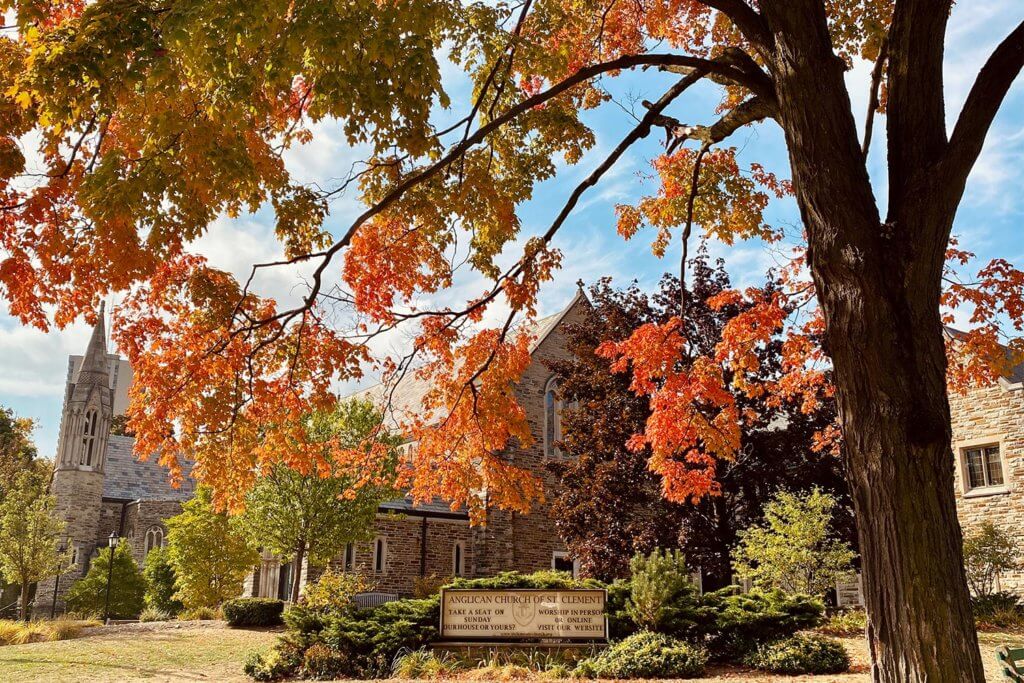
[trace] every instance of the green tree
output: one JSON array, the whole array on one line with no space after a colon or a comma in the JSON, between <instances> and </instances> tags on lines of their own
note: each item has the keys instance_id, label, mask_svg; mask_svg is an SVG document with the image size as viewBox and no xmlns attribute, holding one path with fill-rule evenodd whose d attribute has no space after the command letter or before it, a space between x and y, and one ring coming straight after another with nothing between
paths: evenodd
<instances>
[{"instance_id":1,"label":"green tree","mask_svg":"<svg viewBox=\"0 0 1024 683\"><path fill-rule=\"evenodd\" d=\"M37 450L32 440L32 435L35 425L32 419L17 417L11 409L0 407L0 502L4 499L8 491L15 487L22 472L28 470L32 472L34 479L44 481L49 475L51 467L48 461L38 458Z\"/></svg>"},{"instance_id":2,"label":"green tree","mask_svg":"<svg viewBox=\"0 0 1024 683\"><path fill-rule=\"evenodd\" d=\"M102 548L93 560L85 577L75 583L66 595L66 602L69 610L84 613L103 613L105 609L109 577L109 617L127 619L136 618L142 609L147 582L133 557L130 544L127 540L121 539L115 549L113 555L113 570L110 570L111 548Z\"/></svg>"},{"instance_id":3,"label":"green tree","mask_svg":"<svg viewBox=\"0 0 1024 683\"><path fill-rule=\"evenodd\" d=\"M58 542L66 524L54 514L55 499L48 494L34 469L26 469L21 472L0 505L0 568L5 579L20 586L20 617L26 619L30 585L42 579L57 574L67 558L58 552Z\"/></svg>"},{"instance_id":4,"label":"green tree","mask_svg":"<svg viewBox=\"0 0 1024 683\"><path fill-rule=\"evenodd\" d=\"M156 609L167 613L173 616L179 613L183 608L182 602L175 597L176 583L176 574L166 548L158 547L150 551L146 557L143 572L146 582L146 589L144 598L146 607Z\"/></svg>"},{"instance_id":5,"label":"green tree","mask_svg":"<svg viewBox=\"0 0 1024 683\"><path fill-rule=\"evenodd\" d=\"M632 577L630 596L626 605L626 612L640 628L682 636L685 629L683 622L692 623L693 610L696 606L696 589L690 578L683 553L678 550L666 550L656 549L647 556L638 553L631 559L630 568Z\"/></svg>"},{"instance_id":6,"label":"green tree","mask_svg":"<svg viewBox=\"0 0 1024 683\"><path fill-rule=\"evenodd\" d=\"M1004 529L989 521L985 521L975 527L967 530L964 539L964 563L967 580L972 592L976 596L987 596L994 593L999 575L1005 572L1013 571L1021 567L1021 553L1016 540Z\"/></svg>"},{"instance_id":7,"label":"green tree","mask_svg":"<svg viewBox=\"0 0 1024 683\"><path fill-rule=\"evenodd\" d=\"M369 538L379 503L397 496L396 490L389 486L357 486L350 476L323 476L319 473L302 474L286 466L275 466L259 479L246 498L245 512L234 519L235 525L249 540L252 547L262 547L293 563L292 602L298 601L303 560L308 557L310 564L324 565L341 552L347 542ZM317 441L336 441L341 447L354 448L362 444L380 426L381 414L369 401L351 400L340 404L336 412L315 415L309 419L307 428ZM374 464L385 468L385 479L392 479L394 472L394 459ZM386 434L378 438L394 448L400 442L397 437Z\"/></svg>"},{"instance_id":8,"label":"green tree","mask_svg":"<svg viewBox=\"0 0 1024 683\"><path fill-rule=\"evenodd\" d=\"M176 597L187 607L216 607L224 601L239 596L245 574L257 563L258 555L242 534L235 530L226 513L215 511L208 488L200 487L192 499L183 504L181 513L167 520L167 552L176 577Z\"/></svg>"},{"instance_id":9,"label":"green tree","mask_svg":"<svg viewBox=\"0 0 1024 683\"><path fill-rule=\"evenodd\" d=\"M740 541L733 554L733 566L739 578L752 580L755 585L767 588L777 588L789 593L803 593L820 596L834 586L836 581L851 572L855 554L848 544L833 536L833 514L837 504L834 497L816 488L804 495L780 490L774 500L766 504L763 524L749 528L740 534Z\"/></svg>"}]
</instances>

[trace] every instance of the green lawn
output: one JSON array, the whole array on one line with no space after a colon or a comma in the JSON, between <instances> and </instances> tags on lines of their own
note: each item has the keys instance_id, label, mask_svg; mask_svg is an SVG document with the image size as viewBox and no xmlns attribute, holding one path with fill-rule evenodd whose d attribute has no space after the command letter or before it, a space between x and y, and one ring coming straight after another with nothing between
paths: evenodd
<instances>
[{"instance_id":1,"label":"green lawn","mask_svg":"<svg viewBox=\"0 0 1024 683\"><path fill-rule=\"evenodd\" d=\"M90 635L72 640L0 647L0 681L10 682L33 681L58 681L62 683L85 681L246 681L241 669L246 655L253 650L269 648L277 637L272 632L228 629L220 622L171 622L164 624L144 624L92 629Z\"/></svg>"},{"instance_id":2,"label":"green lawn","mask_svg":"<svg viewBox=\"0 0 1024 683\"><path fill-rule=\"evenodd\" d=\"M241 666L250 651L269 648L277 638L274 632L228 629L220 622L172 622L163 624L142 624L93 629L90 635L74 640L0 647L0 682L55 681L70 683L85 681L245 681ZM842 639L853 659L854 665L851 673L835 676L784 677L753 673L733 668L713 669L703 681L707 683L731 683L779 681L794 683L813 680L822 683L866 683L870 680L866 643L858 638ZM979 637L988 681L995 683L1001 680L993 652L1000 644L1024 642L1024 635L984 633ZM468 680L470 676L463 674L459 679Z\"/></svg>"}]
</instances>

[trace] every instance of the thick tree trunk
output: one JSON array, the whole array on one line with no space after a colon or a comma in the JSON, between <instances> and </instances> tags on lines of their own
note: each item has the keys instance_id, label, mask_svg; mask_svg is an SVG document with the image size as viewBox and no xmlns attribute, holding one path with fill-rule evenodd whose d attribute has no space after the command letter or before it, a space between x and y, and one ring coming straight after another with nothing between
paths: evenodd
<instances>
[{"instance_id":1,"label":"thick tree trunk","mask_svg":"<svg viewBox=\"0 0 1024 683\"><path fill-rule=\"evenodd\" d=\"M306 543L303 542L298 545L293 563L293 580L291 590L291 595L290 599L292 603L297 603L300 596L300 584L302 573L302 565L305 555Z\"/></svg>"},{"instance_id":2,"label":"thick tree trunk","mask_svg":"<svg viewBox=\"0 0 1024 683\"><path fill-rule=\"evenodd\" d=\"M865 601L869 617L868 635L875 681L938 681L963 682L984 680L962 564L962 543L953 490L954 460L950 445L949 410L944 381L945 359L936 303L931 321L914 316L854 315L840 303L847 300L863 313L862 303L884 299L885 292L849 291L832 299L828 338L836 369L836 384L844 433L847 471L858 519ZM909 311L919 307L908 297L879 308L891 313L893 308Z\"/></svg>"},{"instance_id":3,"label":"thick tree trunk","mask_svg":"<svg viewBox=\"0 0 1024 683\"><path fill-rule=\"evenodd\" d=\"M898 155L919 165L898 175L900 188L890 188L889 218L882 222L866 169L844 79L845 67L834 54L821 0L770 0L761 4L775 42L771 70L809 248L808 261L826 323L825 346L833 361L840 420L844 431L846 467L857 519L875 682L981 683L984 678L962 565L961 534L956 516L949 411L945 381L946 364L939 309L944 254L958 199L929 173L927 155L911 153L933 145L926 130L915 140L915 125L905 124ZM897 121L930 121L933 107L915 104L905 90ZM892 63L903 64L909 51L930 47L932 41L897 40L890 45Z\"/></svg>"}]
</instances>

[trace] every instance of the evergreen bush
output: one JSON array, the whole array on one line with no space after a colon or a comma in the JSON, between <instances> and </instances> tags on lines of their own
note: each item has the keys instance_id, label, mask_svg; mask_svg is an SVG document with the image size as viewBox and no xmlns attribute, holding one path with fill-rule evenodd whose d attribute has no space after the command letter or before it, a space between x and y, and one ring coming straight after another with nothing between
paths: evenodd
<instances>
[{"instance_id":1,"label":"evergreen bush","mask_svg":"<svg viewBox=\"0 0 1024 683\"><path fill-rule=\"evenodd\" d=\"M700 623L707 620L699 604L699 593L690 578L683 554L677 550L662 550L656 549L648 556L638 554L630 561L631 584L625 612L638 629L664 633L683 638L693 637Z\"/></svg>"},{"instance_id":2,"label":"evergreen bush","mask_svg":"<svg viewBox=\"0 0 1024 683\"><path fill-rule=\"evenodd\" d=\"M848 671L850 663L849 656L840 642L824 636L798 634L787 638L762 644L745 660L749 666L773 673L786 674L836 674Z\"/></svg>"},{"instance_id":3,"label":"evergreen bush","mask_svg":"<svg viewBox=\"0 0 1024 683\"><path fill-rule=\"evenodd\" d=\"M235 627L252 626L274 626L282 624L282 615L284 608L284 601L277 599L248 597L235 599L226 601L222 606L223 615L228 624Z\"/></svg>"},{"instance_id":4,"label":"evergreen bush","mask_svg":"<svg viewBox=\"0 0 1024 683\"><path fill-rule=\"evenodd\" d=\"M612 645L595 657L580 662L574 672L575 676L587 678L634 679L641 678L694 678L702 675L708 658L707 653L701 648L664 634L647 631L641 631Z\"/></svg>"},{"instance_id":5,"label":"evergreen bush","mask_svg":"<svg viewBox=\"0 0 1024 683\"><path fill-rule=\"evenodd\" d=\"M121 540L113 552L113 570L109 577L110 592L109 597L109 614L110 618L129 619L137 617L143 608L146 584L145 578L133 559L128 541ZM105 612L111 552L111 548L103 548L92 562L85 577L76 582L67 593L66 602L68 611L96 613L101 614Z\"/></svg>"},{"instance_id":6,"label":"evergreen bush","mask_svg":"<svg viewBox=\"0 0 1024 683\"><path fill-rule=\"evenodd\" d=\"M715 660L729 660L746 655L764 643L773 641L805 629L816 627L821 623L824 610L822 603L816 599L803 595L790 595L778 590L754 590L747 593L738 593L735 586L706 594L701 598L702 606L708 619L701 627L707 645Z\"/></svg>"}]
</instances>

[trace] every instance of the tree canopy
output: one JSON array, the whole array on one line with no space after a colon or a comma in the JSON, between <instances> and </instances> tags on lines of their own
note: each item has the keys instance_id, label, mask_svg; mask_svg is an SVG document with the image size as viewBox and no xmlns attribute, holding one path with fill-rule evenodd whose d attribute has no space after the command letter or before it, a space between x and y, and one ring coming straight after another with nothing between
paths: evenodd
<instances>
[{"instance_id":1,"label":"tree canopy","mask_svg":"<svg viewBox=\"0 0 1024 683\"><path fill-rule=\"evenodd\" d=\"M403 417L403 431L419 443L406 457L415 497L443 496L480 519L484 502L523 512L542 495L537 480L509 465L500 454L511 439L530 442L529 424L510 387L529 362L528 328L512 322L536 314L538 291L563 261L551 241L583 196L639 141L658 131L667 148L654 162L657 190L637 205L620 207L618 229L628 239L652 228L655 253L698 230L723 241L778 239L763 210L774 196L794 195L807 248L795 257L784 291L723 294L721 306L746 297L754 305L725 329L722 345L681 371L674 362L684 348L685 299L676 317L604 349L651 404L652 418L630 444L647 447L672 499L715 493L684 464L689 458L735 458L741 416L723 373L747 392L805 404L822 389L822 360L829 360L842 422L821 438L842 436L860 526L867 598L880 680L982 680L953 508L948 382L991 380L1019 355L1024 272L1000 258L961 279L948 269L967 253L951 242L952 221L989 129L1024 62L1024 21L1006 29L947 125L942 53L953 0L645 0L641 2L530 0L514 5L435 0L410 3L212 3L201 0L3 3L12 21L0 43L0 196L0 282L12 314L41 328L87 316L105 292L127 291L113 335L135 370L130 420L138 451L179 470L178 453L196 457L194 472L223 504L238 504L260 470L289 453L288 464L303 469L324 465L323 448L305 441L302 416L334 404L336 384L378 371L390 387L411 372L430 382L422 414ZM574 165L596 142L580 113L611 104L601 83L641 68L653 93L632 127L566 195L563 207L510 264L498 257L524 238L519 207L562 161ZM270 206L285 254L239 282L188 249L222 215L231 215ZM310 140L316 123L332 123L368 156L336 180L302 184L282 158L285 148ZM759 122L780 126L789 155L791 180L739 161L729 136ZM257 274L298 265L309 270L300 302L281 304L254 291ZM787 375L767 383L756 381L755 349L782 328L786 335ZM720 88L719 118L688 124L677 111L687 91L702 81ZM448 58L474 81L472 103L440 122L434 113L452 105L441 76ZM859 59L875 62L866 112L853 112L845 73ZM885 114L884 182L877 191L867 170L871 136L860 134ZM970 305L973 327L950 345L957 358L947 362L943 305ZM367 208L339 230L324 229L332 201L351 190ZM486 281L455 305L435 302L467 269ZM331 465L362 472L365 450L332 447ZM502 304L510 313L495 330L476 324ZM381 337L400 327L410 343L393 353ZM916 594L915 583L929 585L929 599Z\"/></svg>"},{"instance_id":2,"label":"tree canopy","mask_svg":"<svg viewBox=\"0 0 1024 683\"><path fill-rule=\"evenodd\" d=\"M648 468L651 450L625 447L631 436L642 431L652 415L648 401L630 390L630 377L610 371L611 361L594 352L602 343L627 339L642 325L663 323L674 316L681 293L677 278L665 275L658 290L648 295L636 285L617 291L607 279L588 289L590 304L580 322L566 325L570 358L550 364L560 379L560 391L580 407L563 415L564 447L573 457L550 465L560 476L562 488L551 504L559 533L587 573L606 580L627 574L631 556L661 548L681 547L693 567L700 567L706 587L730 584L732 571L730 555L739 531L762 518L762 507L780 488L798 490L821 486L843 502L837 513L844 538L854 540L856 532L836 444L816 443L814 437L835 422L834 400L827 391L818 398L820 406L809 412L790 402L774 402L768 394L748 396L725 375L743 418L736 459L697 459L687 464L716 487L716 495L676 504L663 497L663 478ZM732 287L722 263L713 264L702 247L690 264L689 306L685 334L692 348L676 360L682 366L721 343L724 326L751 304L744 302L717 310L706 303ZM783 339L775 338L757 349L757 376L763 381L783 373ZM765 291L780 286L769 278Z\"/></svg>"},{"instance_id":3,"label":"tree canopy","mask_svg":"<svg viewBox=\"0 0 1024 683\"><path fill-rule=\"evenodd\" d=\"M329 471L312 472L306 475L283 465L275 465L259 477L245 499L245 511L232 521L253 546L269 550L285 560L294 560L292 600L298 600L303 559L316 566L324 566L344 549L347 542L367 539L371 533L379 504L400 495L392 486L384 485L356 487L350 476L335 476ZM324 442L337 437L346 448L358 448L373 433L393 450L391 456L378 464L383 469L390 468L392 480L396 479L397 444L401 439L376 430L382 419L378 410L368 401L351 400L340 404L336 412L311 416L308 421L308 429Z\"/></svg>"}]
</instances>

